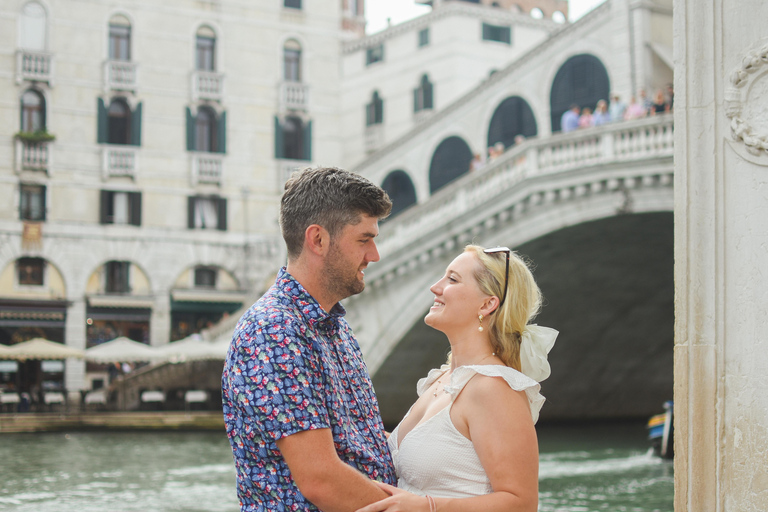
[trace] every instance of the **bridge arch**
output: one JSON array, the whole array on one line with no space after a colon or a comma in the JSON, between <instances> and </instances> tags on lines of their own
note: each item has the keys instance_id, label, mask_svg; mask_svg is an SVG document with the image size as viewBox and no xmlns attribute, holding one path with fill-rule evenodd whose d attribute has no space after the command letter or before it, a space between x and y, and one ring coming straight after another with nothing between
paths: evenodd
<instances>
[{"instance_id":1,"label":"bridge arch","mask_svg":"<svg viewBox=\"0 0 768 512\"><path fill-rule=\"evenodd\" d=\"M394 170L387 174L381 186L386 191L393 203L392 210L390 218L394 216L410 206L416 203L416 191L413 182L408 174L402 170Z\"/></svg>"},{"instance_id":2,"label":"bridge arch","mask_svg":"<svg viewBox=\"0 0 768 512\"><path fill-rule=\"evenodd\" d=\"M433 193L469 171L470 165L473 155L469 146L461 137L455 136L450 136L445 139L438 145L433 154L430 165L429 174L430 193Z\"/></svg>"},{"instance_id":3,"label":"bridge arch","mask_svg":"<svg viewBox=\"0 0 768 512\"><path fill-rule=\"evenodd\" d=\"M519 96L510 96L503 100L495 110L488 127L487 148L501 141L507 149L515 144L515 139L519 134L526 138L537 136L537 122L529 103Z\"/></svg>"},{"instance_id":4,"label":"bridge arch","mask_svg":"<svg viewBox=\"0 0 768 512\"><path fill-rule=\"evenodd\" d=\"M559 68L552 82L550 93L550 107L552 132L557 132L561 130L561 116L569 109L572 104L593 109L600 99L608 100L610 92L610 81L607 70L599 58L589 53L582 53L571 57Z\"/></svg>"}]
</instances>

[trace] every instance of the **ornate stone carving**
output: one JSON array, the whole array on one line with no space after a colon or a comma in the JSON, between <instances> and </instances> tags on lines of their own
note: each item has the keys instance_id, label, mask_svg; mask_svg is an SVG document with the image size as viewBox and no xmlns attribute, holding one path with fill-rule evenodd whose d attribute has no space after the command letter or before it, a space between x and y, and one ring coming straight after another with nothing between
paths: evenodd
<instances>
[{"instance_id":1,"label":"ornate stone carving","mask_svg":"<svg viewBox=\"0 0 768 512\"><path fill-rule=\"evenodd\" d=\"M726 114L730 121L731 132L734 140L743 144L749 154L765 161L755 162L755 158L750 158L753 162L768 166L768 43L763 42L758 49L748 52L743 59L740 67L733 71L730 77L730 83L734 86L728 88L725 92L725 108Z\"/></svg>"}]
</instances>

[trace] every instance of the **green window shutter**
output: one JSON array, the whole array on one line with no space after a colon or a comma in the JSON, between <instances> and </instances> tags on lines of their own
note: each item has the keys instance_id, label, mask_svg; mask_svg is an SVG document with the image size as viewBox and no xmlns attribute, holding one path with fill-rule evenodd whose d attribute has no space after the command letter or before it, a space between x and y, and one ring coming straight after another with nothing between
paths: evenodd
<instances>
[{"instance_id":1,"label":"green window shutter","mask_svg":"<svg viewBox=\"0 0 768 512\"><path fill-rule=\"evenodd\" d=\"M196 197L192 196L188 198L188 229L195 229L194 218L194 214L196 199Z\"/></svg>"},{"instance_id":2,"label":"green window shutter","mask_svg":"<svg viewBox=\"0 0 768 512\"><path fill-rule=\"evenodd\" d=\"M217 230L227 231L227 198L218 198L218 221Z\"/></svg>"},{"instance_id":3,"label":"green window shutter","mask_svg":"<svg viewBox=\"0 0 768 512\"><path fill-rule=\"evenodd\" d=\"M112 209L112 191L102 190L100 192L100 224L111 224L110 213Z\"/></svg>"},{"instance_id":4,"label":"green window shutter","mask_svg":"<svg viewBox=\"0 0 768 512\"><path fill-rule=\"evenodd\" d=\"M283 131L280 122L279 118L275 115L275 135L274 133L275 141L275 158L280 159L284 157L283 150L284 143L283 138Z\"/></svg>"},{"instance_id":5,"label":"green window shutter","mask_svg":"<svg viewBox=\"0 0 768 512\"><path fill-rule=\"evenodd\" d=\"M226 111L223 111L219 117L217 128L217 153L226 153Z\"/></svg>"},{"instance_id":6,"label":"green window shutter","mask_svg":"<svg viewBox=\"0 0 768 512\"><path fill-rule=\"evenodd\" d=\"M186 129L187 151L195 151L195 119L189 107L186 107Z\"/></svg>"},{"instance_id":7,"label":"green window shutter","mask_svg":"<svg viewBox=\"0 0 768 512\"><path fill-rule=\"evenodd\" d=\"M304 130L303 139L303 150L302 152L303 160L312 161L312 121L309 121L305 126Z\"/></svg>"},{"instance_id":8,"label":"green window shutter","mask_svg":"<svg viewBox=\"0 0 768 512\"><path fill-rule=\"evenodd\" d=\"M97 143L107 143L108 137L107 132L108 126L107 115L107 111L106 107L102 98L98 98L97 109Z\"/></svg>"},{"instance_id":9,"label":"green window shutter","mask_svg":"<svg viewBox=\"0 0 768 512\"><path fill-rule=\"evenodd\" d=\"M131 145L137 146L141 146L141 133L142 111L142 103L140 102L132 114L131 121Z\"/></svg>"},{"instance_id":10,"label":"green window shutter","mask_svg":"<svg viewBox=\"0 0 768 512\"><path fill-rule=\"evenodd\" d=\"M47 200L46 202L47 196L47 189L45 185L41 186L41 200L42 212L40 220L43 221L47 220L46 219L47 213Z\"/></svg>"},{"instance_id":11,"label":"green window shutter","mask_svg":"<svg viewBox=\"0 0 768 512\"><path fill-rule=\"evenodd\" d=\"M141 192L130 192L129 195L129 210L130 216L129 223L132 225L139 226L141 225L142 207L142 196Z\"/></svg>"}]
</instances>

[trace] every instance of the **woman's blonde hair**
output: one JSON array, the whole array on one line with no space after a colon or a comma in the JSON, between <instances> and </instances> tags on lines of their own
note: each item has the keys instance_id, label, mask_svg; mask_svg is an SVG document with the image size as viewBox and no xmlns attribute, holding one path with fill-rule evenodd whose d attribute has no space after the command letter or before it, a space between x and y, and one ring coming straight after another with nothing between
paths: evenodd
<instances>
[{"instance_id":1,"label":"woman's blonde hair","mask_svg":"<svg viewBox=\"0 0 768 512\"><path fill-rule=\"evenodd\" d=\"M517 370L521 371L520 346L522 333L528 323L538 314L542 300L542 295L526 262L516 252L510 251L509 276L506 297L503 304L489 316L488 329L493 350L504 364ZM474 253L479 262L474 276L482 292L501 299L504 295L506 260L506 252L485 253L484 248L476 245L467 245L464 251Z\"/></svg>"}]
</instances>

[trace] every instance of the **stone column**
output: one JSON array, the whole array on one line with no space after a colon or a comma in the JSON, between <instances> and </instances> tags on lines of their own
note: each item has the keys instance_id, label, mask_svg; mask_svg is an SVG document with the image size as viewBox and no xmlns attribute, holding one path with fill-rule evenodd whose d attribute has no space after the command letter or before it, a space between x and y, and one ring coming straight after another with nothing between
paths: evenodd
<instances>
[{"instance_id":1,"label":"stone column","mask_svg":"<svg viewBox=\"0 0 768 512\"><path fill-rule=\"evenodd\" d=\"M167 292L156 292L154 303L151 314L150 327L150 345L156 347L167 344L170 340L171 317L170 310L170 294Z\"/></svg>"},{"instance_id":2,"label":"stone column","mask_svg":"<svg viewBox=\"0 0 768 512\"><path fill-rule=\"evenodd\" d=\"M86 309L85 300L82 295L73 300L71 305L67 311L65 327L65 341L66 345L83 350L86 348ZM65 364L65 388L67 389L70 403L79 403L80 399L80 390L86 389L85 376L85 361L81 359L75 359L69 358Z\"/></svg>"},{"instance_id":3,"label":"stone column","mask_svg":"<svg viewBox=\"0 0 768 512\"><path fill-rule=\"evenodd\" d=\"M676 298L675 359L675 512L738 511L768 511L768 323L768 115L768 2L760 0L675 0L675 274Z\"/></svg>"}]
</instances>

